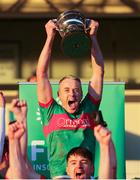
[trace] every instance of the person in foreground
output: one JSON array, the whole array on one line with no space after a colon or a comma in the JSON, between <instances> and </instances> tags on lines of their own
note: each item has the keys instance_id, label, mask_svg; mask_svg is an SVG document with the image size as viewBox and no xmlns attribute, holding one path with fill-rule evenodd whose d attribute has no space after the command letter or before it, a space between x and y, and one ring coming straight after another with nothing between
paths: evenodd
<instances>
[{"instance_id":1,"label":"person in foreground","mask_svg":"<svg viewBox=\"0 0 140 180\"><path fill-rule=\"evenodd\" d=\"M26 123L27 115L27 105L25 101L19 101L18 99L14 99L11 104L11 111L13 112L15 119L15 121L9 124L8 134L9 142L9 167L6 174L6 178L11 179L38 179L42 178L42 176L36 173L33 169L30 163L27 158L27 121Z\"/></svg>"},{"instance_id":2,"label":"person in foreground","mask_svg":"<svg viewBox=\"0 0 140 180\"><path fill-rule=\"evenodd\" d=\"M27 107L25 101L21 101L20 104L18 100L12 102L18 102L18 106L14 107L14 113L15 117L19 120L9 125L9 131L8 135L9 139L9 157L10 165L8 170L6 174L6 178L11 179L15 179L13 178L20 179L48 179L43 176L38 174L35 172L27 159L26 155L22 153L21 140L23 137L24 139L27 134L27 126L25 126L25 123ZM95 137L99 144L100 150L100 156L99 167L98 178L101 179L111 179L116 178L116 156L115 151L112 140L111 139L111 132L106 128L100 125L96 125L98 126L94 127L94 131ZM94 174L94 168L92 160L92 154L87 148L83 147L74 147L68 152L67 157L67 167L66 165L67 178L74 179L90 179L92 178L92 174ZM26 144L23 145L27 146L27 141L24 141Z\"/></svg>"},{"instance_id":3,"label":"person in foreground","mask_svg":"<svg viewBox=\"0 0 140 180\"><path fill-rule=\"evenodd\" d=\"M115 149L113 143L111 139L111 135L110 131L106 128L105 128L100 125L99 125L94 128L94 133L97 141L98 141L100 149L100 157L98 174L98 178L101 179L116 179L116 166L117 166ZM92 161L92 154L87 148L81 147L76 147L72 149L71 149L68 154L67 157L67 164L66 171L70 178L75 179L93 179L92 175L94 172L94 167Z\"/></svg>"},{"instance_id":4,"label":"person in foreground","mask_svg":"<svg viewBox=\"0 0 140 180\"><path fill-rule=\"evenodd\" d=\"M66 156L70 149L77 146L81 146L88 147L92 152L94 161L95 138L93 134L92 130L94 126L94 113L98 110L101 99L102 94L102 90L104 71L104 66L103 57L96 38L96 34L98 27L98 23L92 19L89 26L90 30L89 34L91 38L91 63L93 72L89 83L88 90L87 94L82 101L82 93L81 82L79 78L74 76L65 76L59 81L59 85L58 96L60 100L62 105L58 104L54 99L52 93L52 89L51 84L48 77L48 71L53 43L55 37L57 26L53 20L49 20L45 26L47 35L47 39L40 55L37 67L37 89L38 99L40 107L41 117L43 124L43 131L47 141L48 152L49 158L49 165L51 177L58 177L66 174L65 170L66 164Z\"/></svg>"}]
</instances>

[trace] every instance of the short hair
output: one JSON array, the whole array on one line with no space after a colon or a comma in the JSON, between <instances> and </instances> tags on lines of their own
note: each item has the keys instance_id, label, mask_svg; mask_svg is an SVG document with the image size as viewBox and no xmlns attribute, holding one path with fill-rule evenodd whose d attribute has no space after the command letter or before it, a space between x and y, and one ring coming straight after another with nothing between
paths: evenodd
<instances>
[{"instance_id":1,"label":"short hair","mask_svg":"<svg viewBox=\"0 0 140 180\"><path fill-rule=\"evenodd\" d=\"M36 77L36 71L35 69L27 79L28 82L30 82L30 80L34 77Z\"/></svg>"},{"instance_id":2,"label":"short hair","mask_svg":"<svg viewBox=\"0 0 140 180\"><path fill-rule=\"evenodd\" d=\"M78 81L81 85L81 81L80 78L77 77L73 75L69 75L65 76L59 80L59 85L62 84L60 83L66 79L72 79Z\"/></svg>"},{"instance_id":3,"label":"short hair","mask_svg":"<svg viewBox=\"0 0 140 180\"><path fill-rule=\"evenodd\" d=\"M68 153L66 159L68 163L68 158L69 160L70 156L75 155L79 155L83 157L88 159L88 160L92 162L93 158L92 159L92 154L87 148L83 147L75 147L71 149Z\"/></svg>"}]
</instances>

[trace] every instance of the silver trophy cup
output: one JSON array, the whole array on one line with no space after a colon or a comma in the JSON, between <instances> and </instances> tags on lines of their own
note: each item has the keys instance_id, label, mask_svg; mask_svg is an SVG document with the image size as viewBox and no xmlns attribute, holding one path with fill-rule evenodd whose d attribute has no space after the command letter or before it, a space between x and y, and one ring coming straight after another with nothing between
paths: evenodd
<instances>
[{"instance_id":1,"label":"silver trophy cup","mask_svg":"<svg viewBox=\"0 0 140 180\"><path fill-rule=\"evenodd\" d=\"M91 45L91 40L88 32L89 28L90 20L85 18L79 11L71 10L70 10L62 13L61 13L57 19L57 22L58 30L62 39L61 43L61 47L64 53L65 54L70 57L76 58L80 58L86 56L90 53Z\"/></svg>"}]
</instances>

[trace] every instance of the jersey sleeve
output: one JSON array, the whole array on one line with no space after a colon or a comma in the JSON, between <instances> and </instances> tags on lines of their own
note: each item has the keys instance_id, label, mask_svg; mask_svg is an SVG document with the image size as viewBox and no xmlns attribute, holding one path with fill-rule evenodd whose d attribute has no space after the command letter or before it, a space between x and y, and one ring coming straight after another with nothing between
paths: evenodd
<instances>
[{"instance_id":1,"label":"jersey sleeve","mask_svg":"<svg viewBox=\"0 0 140 180\"><path fill-rule=\"evenodd\" d=\"M40 110L41 120L43 124L44 125L48 125L49 121L54 113L55 110L57 105L58 105L56 101L53 99L51 99L48 103L44 104L45 103L40 103L39 101L39 106Z\"/></svg>"},{"instance_id":2,"label":"jersey sleeve","mask_svg":"<svg viewBox=\"0 0 140 180\"><path fill-rule=\"evenodd\" d=\"M82 103L82 107L83 105L86 111L92 111L90 112L94 111L98 111L100 104L101 100L100 99L98 100L94 99L93 95L92 97L88 92L87 94L83 100Z\"/></svg>"}]
</instances>

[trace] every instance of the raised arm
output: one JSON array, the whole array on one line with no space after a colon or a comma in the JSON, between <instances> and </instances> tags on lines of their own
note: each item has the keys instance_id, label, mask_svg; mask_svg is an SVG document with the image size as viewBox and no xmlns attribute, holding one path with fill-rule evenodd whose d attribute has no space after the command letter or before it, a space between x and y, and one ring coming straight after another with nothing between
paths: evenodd
<instances>
[{"instance_id":1,"label":"raised arm","mask_svg":"<svg viewBox=\"0 0 140 180\"><path fill-rule=\"evenodd\" d=\"M26 160L27 156L27 105L25 101L24 100L14 99L13 99L11 103L11 107L10 109L12 113L13 111L14 116L16 121L23 123L24 127L25 129L26 127L26 130L22 136L21 136L20 140L21 152L24 159Z\"/></svg>"},{"instance_id":2,"label":"raised arm","mask_svg":"<svg viewBox=\"0 0 140 180\"><path fill-rule=\"evenodd\" d=\"M4 142L5 136L5 98L2 92L0 92L0 162L1 162L3 151Z\"/></svg>"},{"instance_id":3,"label":"raised arm","mask_svg":"<svg viewBox=\"0 0 140 180\"><path fill-rule=\"evenodd\" d=\"M49 64L51 56L52 48L55 35L56 31L56 27L57 28L55 24L52 20L49 20L47 24L45 26L46 31L47 35L47 38L44 46L40 55L37 67L37 85L38 97L38 101L42 103L48 103L52 98L52 90L51 85L48 78L48 72Z\"/></svg>"},{"instance_id":4,"label":"raised arm","mask_svg":"<svg viewBox=\"0 0 140 180\"><path fill-rule=\"evenodd\" d=\"M9 126L8 134L9 140L9 168L6 174L6 177L10 179L17 178L15 179L24 178L22 177L26 178L28 177L25 177L26 171L25 172L26 168L25 163L21 153L20 143L20 139L21 137L24 133L24 127L22 122L16 122L10 125Z\"/></svg>"},{"instance_id":5,"label":"raised arm","mask_svg":"<svg viewBox=\"0 0 140 180\"><path fill-rule=\"evenodd\" d=\"M96 138L96 140L99 142L100 152L99 170L98 178L99 176L99 179L112 179L116 178L116 155L115 150L111 137L111 133L107 128L103 127L100 125L99 125L94 128L94 134Z\"/></svg>"},{"instance_id":6,"label":"raised arm","mask_svg":"<svg viewBox=\"0 0 140 180\"><path fill-rule=\"evenodd\" d=\"M25 101L20 101L16 99L12 101L12 109L11 109L15 116L16 120L17 121L9 125L9 130L8 134L9 140L9 168L6 174L6 177L12 179L38 179L42 178L42 176L36 173L33 169L30 163L27 158L26 150L27 144L27 127L25 122L27 109L27 106Z\"/></svg>"},{"instance_id":7,"label":"raised arm","mask_svg":"<svg viewBox=\"0 0 140 180\"><path fill-rule=\"evenodd\" d=\"M92 72L93 70L91 79L89 83L89 88L88 90L91 96L92 95L97 100L101 98L102 94L103 79L104 75L104 61L102 53L97 40L96 33L97 35L97 30L99 25L97 21L91 20L90 27L90 34L92 43L91 44L91 56Z\"/></svg>"}]
</instances>

